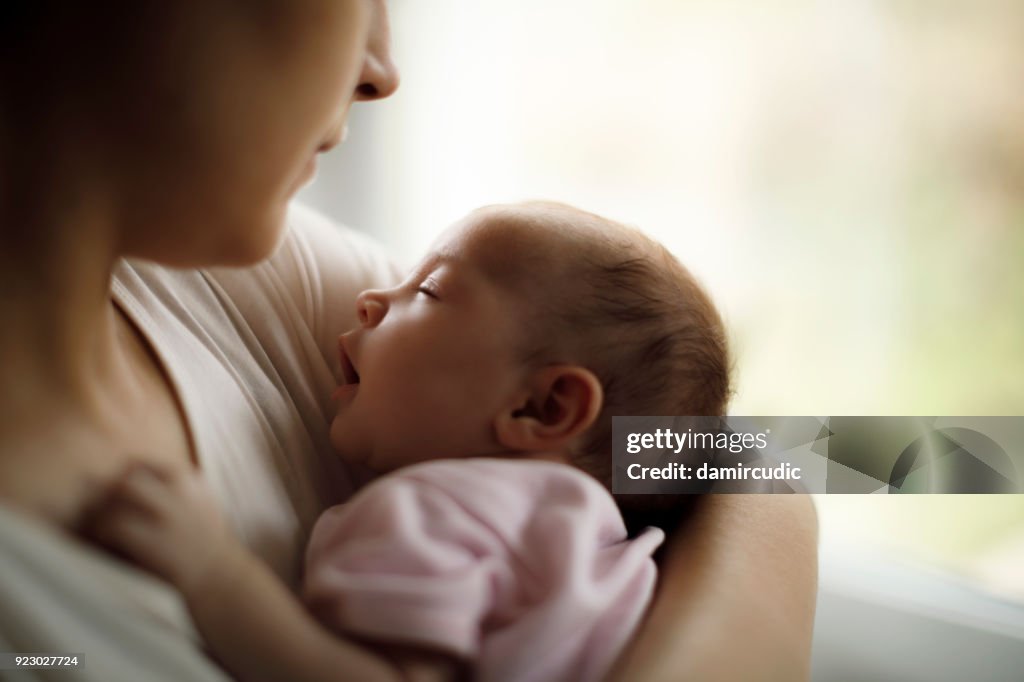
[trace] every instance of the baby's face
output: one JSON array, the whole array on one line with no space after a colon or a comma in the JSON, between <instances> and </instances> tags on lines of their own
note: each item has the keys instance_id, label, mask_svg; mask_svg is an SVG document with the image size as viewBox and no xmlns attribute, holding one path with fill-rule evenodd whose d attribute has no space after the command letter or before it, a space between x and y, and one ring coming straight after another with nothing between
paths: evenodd
<instances>
[{"instance_id":1,"label":"baby's face","mask_svg":"<svg viewBox=\"0 0 1024 682\"><path fill-rule=\"evenodd\" d=\"M515 408L528 371L518 354L525 311L524 299L500 276L505 270L529 267L529 255L537 246L534 240L523 240L514 227L490 219L478 211L448 230L405 282L391 289L363 291L356 302L361 326L340 336L340 353L345 382L336 392L337 411L331 427L331 441L343 457L381 473L420 461L499 454L501 450L493 434L494 419L505 410Z\"/></svg>"}]
</instances>

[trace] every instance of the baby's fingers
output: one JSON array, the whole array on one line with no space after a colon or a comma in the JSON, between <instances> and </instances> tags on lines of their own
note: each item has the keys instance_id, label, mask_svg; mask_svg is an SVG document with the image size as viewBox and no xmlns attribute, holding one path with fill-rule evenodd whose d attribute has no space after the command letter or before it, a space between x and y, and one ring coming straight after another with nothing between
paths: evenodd
<instances>
[{"instance_id":1,"label":"baby's fingers","mask_svg":"<svg viewBox=\"0 0 1024 682\"><path fill-rule=\"evenodd\" d=\"M174 500L175 494L170 473L145 465L137 464L130 467L114 485L110 493L110 499L115 502L130 505L155 518L165 518L173 514L175 507Z\"/></svg>"},{"instance_id":2,"label":"baby's fingers","mask_svg":"<svg viewBox=\"0 0 1024 682\"><path fill-rule=\"evenodd\" d=\"M231 539L217 509L215 499L197 474L187 471L164 471L143 465L133 465L110 488L107 494L99 500L85 527L85 533L114 552L165 578L182 590L199 583L224 552Z\"/></svg>"},{"instance_id":3,"label":"baby's fingers","mask_svg":"<svg viewBox=\"0 0 1024 682\"><path fill-rule=\"evenodd\" d=\"M89 535L107 548L144 568L170 579L168 563L165 556L168 550L168 544L162 536L161 526L152 515L134 505L123 502L113 501L93 514L88 531Z\"/></svg>"}]
</instances>

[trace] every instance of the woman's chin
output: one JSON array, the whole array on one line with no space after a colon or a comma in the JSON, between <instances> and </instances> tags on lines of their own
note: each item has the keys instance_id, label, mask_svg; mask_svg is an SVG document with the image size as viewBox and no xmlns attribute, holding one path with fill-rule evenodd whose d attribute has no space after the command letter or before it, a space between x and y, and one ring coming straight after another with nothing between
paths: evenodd
<instances>
[{"instance_id":1,"label":"woman's chin","mask_svg":"<svg viewBox=\"0 0 1024 682\"><path fill-rule=\"evenodd\" d=\"M278 248L284 239L286 231L286 204L275 208L271 215L255 219L248 230L243 229L236 232L233 239L221 249L221 256L218 261L219 265L239 267L254 265L270 257Z\"/></svg>"}]
</instances>

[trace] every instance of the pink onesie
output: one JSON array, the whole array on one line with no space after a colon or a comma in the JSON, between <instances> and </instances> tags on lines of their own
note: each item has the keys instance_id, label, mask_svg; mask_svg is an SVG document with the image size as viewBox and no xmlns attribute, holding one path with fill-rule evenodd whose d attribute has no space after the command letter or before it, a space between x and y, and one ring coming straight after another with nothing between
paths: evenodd
<instances>
[{"instance_id":1,"label":"pink onesie","mask_svg":"<svg viewBox=\"0 0 1024 682\"><path fill-rule=\"evenodd\" d=\"M651 597L657 572L651 555L665 535L652 527L634 540L627 540L623 521L611 496L596 480L569 466L550 462L482 458L433 461L397 470L366 487L347 503L325 511L314 527L307 554L304 595L310 608L325 625L339 632L388 642L415 644L443 650L472 661L474 679L501 682L553 680L601 680L635 629Z\"/></svg>"}]
</instances>

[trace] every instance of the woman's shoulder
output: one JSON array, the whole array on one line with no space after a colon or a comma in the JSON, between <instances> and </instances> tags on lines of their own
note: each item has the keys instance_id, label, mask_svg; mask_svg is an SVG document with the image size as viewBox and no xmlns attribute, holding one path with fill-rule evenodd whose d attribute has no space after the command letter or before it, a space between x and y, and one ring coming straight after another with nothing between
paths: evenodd
<instances>
[{"instance_id":1,"label":"woman's shoulder","mask_svg":"<svg viewBox=\"0 0 1024 682\"><path fill-rule=\"evenodd\" d=\"M289 209L281 243L269 259L251 268L214 268L206 271L206 276L218 282L241 305L287 305L293 308L328 357L336 355L337 336L358 323L354 304L356 296L365 289L391 286L401 278L399 269L380 244L364 234L340 224L301 204L292 204Z\"/></svg>"},{"instance_id":2,"label":"woman's shoulder","mask_svg":"<svg viewBox=\"0 0 1024 682\"><path fill-rule=\"evenodd\" d=\"M273 345L286 337L312 341L324 359L335 369L337 336L357 323L354 300L363 289L390 286L400 278L399 270L379 245L367 236L337 224L309 208L294 204L289 210L281 242L270 258L252 267L234 268L219 267L196 270L178 270L147 262L127 261L114 270L113 296L128 312L149 320L160 331L176 325L190 326L216 344L218 335L224 334L226 343L234 346L235 333L248 332Z\"/></svg>"},{"instance_id":3,"label":"woman's shoulder","mask_svg":"<svg viewBox=\"0 0 1024 682\"><path fill-rule=\"evenodd\" d=\"M300 204L292 204L287 215L287 223L282 242L274 254L258 268L272 272L277 280L273 284L290 297L297 309L309 323L319 344L334 351L337 335L358 323L354 303L359 292L369 288L389 287L401 279L401 273L394 261L388 257L381 245L366 235L334 222L317 212Z\"/></svg>"},{"instance_id":4,"label":"woman's shoulder","mask_svg":"<svg viewBox=\"0 0 1024 682\"><path fill-rule=\"evenodd\" d=\"M177 393L200 465L245 542L286 578L292 571L307 530L324 507L351 494L351 476L329 445L330 397L338 371L337 336L356 321L354 299L363 288L389 284L396 273L381 249L367 239L303 208L290 211L283 241L271 258L253 267L177 270L150 263L128 261L117 266L112 285L114 298L148 340Z\"/></svg>"}]
</instances>

